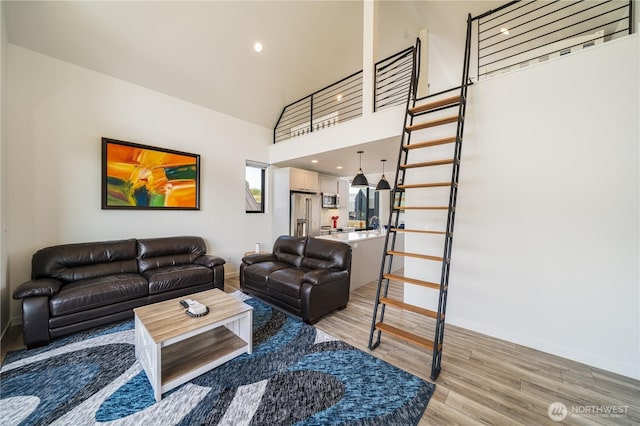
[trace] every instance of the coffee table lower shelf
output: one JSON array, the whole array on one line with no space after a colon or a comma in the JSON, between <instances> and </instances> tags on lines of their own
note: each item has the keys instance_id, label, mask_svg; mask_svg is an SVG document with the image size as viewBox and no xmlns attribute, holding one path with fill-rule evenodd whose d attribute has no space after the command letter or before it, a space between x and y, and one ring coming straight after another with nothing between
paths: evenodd
<instances>
[{"instance_id":1,"label":"coffee table lower shelf","mask_svg":"<svg viewBox=\"0 0 640 426\"><path fill-rule=\"evenodd\" d=\"M156 401L160 401L163 393L175 388L208 371L244 353L252 353L250 328L252 320L251 311L234 318L230 318L223 324L218 324L214 327L209 327L159 343L154 342L145 326L136 315L135 317L136 337L136 355L149 379L153 389Z\"/></svg>"}]
</instances>

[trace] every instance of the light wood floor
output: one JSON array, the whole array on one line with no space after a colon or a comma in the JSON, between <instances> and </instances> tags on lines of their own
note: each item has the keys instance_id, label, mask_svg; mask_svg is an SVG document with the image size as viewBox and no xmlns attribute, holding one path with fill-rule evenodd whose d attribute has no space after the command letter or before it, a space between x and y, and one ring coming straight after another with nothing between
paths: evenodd
<instances>
[{"instance_id":1,"label":"light wood floor","mask_svg":"<svg viewBox=\"0 0 640 426\"><path fill-rule=\"evenodd\" d=\"M599 425L640 425L640 382L618 375L447 324L445 335L441 374L436 382L436 389L419 425L468 425L479 424L502 425L558 425L547 416L549 404L559 401L565 404L570 413L561 424ZM430 381L431 353L390 336L383 335L381 344L374 352L367 349L371 319L376 287L374 282L353 291L347 308L328 315L316 324L318 328L358 348L426 380ZM411 313L400 313L386 318L401 318L393 324L432 339L432 326L425 328L419 317ZM7 351L23 347L20 327L10 329L2 343L2 360ZM611 410L626 411L623 416L611 417L601 414L588 414L586 410ZM238 289L238 279L231 278L225 281L225 290L231 292ZM393 287L389 294L401 298L401 287ZM571 415L572 409L582 411L581 415Z\"/></svg>"}]
</instances>

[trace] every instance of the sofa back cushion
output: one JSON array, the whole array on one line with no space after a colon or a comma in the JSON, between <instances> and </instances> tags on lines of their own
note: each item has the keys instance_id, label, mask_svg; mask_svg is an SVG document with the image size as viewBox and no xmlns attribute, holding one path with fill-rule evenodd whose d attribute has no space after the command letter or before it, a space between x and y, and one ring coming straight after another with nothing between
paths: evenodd
<instances>
[{"instance_id":1,"label":"sofa back cushion","mask_svg":"<svg viewBox=\"0 0 640 426\"><path fill-rule=\"evenodd\" d=\"M274 244L273 254L277 257L278 261L287 263L297 267L301 266L306 243L306 237L279 236Z\"/></svg>"},{"instance_id":2,"label":"sofa back cushion","mask_svg":"<svg viewBox=\"0 0 640 426\"><path fill-rule=\"evenodd\" d=\"M32 256L32 278L35 279L51 277L66 282L98 277L122 273L138 273L136 258L136 239L125 240L71 244L54 246L41 249Z\"/></svg>"},{"instance_id":3,"label":"sofa back cushion","mask_svg":"<svg viewBox=\"0 0 640 426\"><path fill-rule=\"evenodd\" d=\"M350 270L351 262L351 246L343 242L312 238L309 238L306 245L302 266L311 269L331 269Z\"/></svg>"},{"instance_id":4,"label":"sofa back cushion","mask_svg":"<svg viewBox=\"0 0 640 426\"><path fill-rule=\"evenodd\" d=\"M191 264L198 258L206 253L206 245L204 241L201 237L189 236L182 236L180 237L152 238L153 239L139 239L137 248L138 260L138 266L140 273L144 272L151 269L155 269L172 266Z\"/></svg>"}]
</instances>

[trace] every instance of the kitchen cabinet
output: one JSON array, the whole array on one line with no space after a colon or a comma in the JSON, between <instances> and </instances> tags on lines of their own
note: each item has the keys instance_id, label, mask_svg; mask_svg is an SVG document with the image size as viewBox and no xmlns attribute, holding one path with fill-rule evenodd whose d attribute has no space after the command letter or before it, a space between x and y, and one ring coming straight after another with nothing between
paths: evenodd
<instances>
[{"instance_id":1,"label":"kitchen cabinet","mask_svg":"<svg viewBox=\"0 0 640 426\"><path fill-rule=\"evenodd\" d=\"M328 176L319 176L320 188L320 192L324 194L339 194L338 187L338 179L334 177Z\"/></svg>"},{"instance_id":2,"label":"kitchen cabinet","mask_svg":"<svg viewBox=\"0 0 640 426\"><path fill-rule=\"evenodd\" d=\"M301 169L293 168L289 168L289 186L290 190L299 191L314 192L318 192L318 174L317 172Z\"/></svg>"}]
</instances>

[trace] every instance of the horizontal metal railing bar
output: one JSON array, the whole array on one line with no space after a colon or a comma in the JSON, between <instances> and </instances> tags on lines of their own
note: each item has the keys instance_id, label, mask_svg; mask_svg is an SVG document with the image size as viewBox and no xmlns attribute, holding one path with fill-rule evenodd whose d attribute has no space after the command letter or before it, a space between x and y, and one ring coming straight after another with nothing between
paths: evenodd
<instances>
[{"instance_id":1,"label":"horizontal metal railing bar","mask_svg":"<svg viewBox=\"0 0 640 426\"><path fill-rule=\"evenodd\" d=\"M394 67L389 69L383 72L376 72L376 77L378 81L386 80L390 76L396 75L399 71L403 71L413 68L413 63L409 62L403 62Z\"/></svg>"},{"instance_id":2,"label":"horizontal metal railing bar","mask_svg":"<svg viewBox=\"0 0 640 426\"><path fill-rule=\"evenodd\" d=\"M411 60L407 60L403 62L392 68L390 68L383 70L376 70L376 75L383 76L387 75L387 74L396 72L397 69L402 68L408 66L412 67L412 62Z\"/></svg>"},{"instance_id":3,"label":"horizontal metal railing bar","mask_svg":"<svg viewBox=\"0 0 640 426\"><path fill-rule=\"evenodd\" d=\"M361 111L362 109L361 102L355 102L345 105L341 108L335 111L339 112L338 122L341 122L345 116L347 114L353 111Z\"/></svg>"},{"instance_id":4,"label":"horizontal metal railing bar","mask_svg":"<svg viewBox=\"0 0 640 426\"><path fill-rule=\"evenodd\" d=\"M598 15L591 17L561 28L513 45L504 49L493 52L496 53L518 45L564 30L598 18L605 15L627 7L627 5L624 5L615 9L609 10ZM504 40L481 48L478 50L483 50L505 42L507 42L519 37L561 21L565 20L599 6L603 4L599 4L564 17L539 26L512 37L508 40ZM601 25L593 28L597 28L604 25Z\"/></svg>"},{"instance_id":5,"label":"horizontal metal railing bar","mask_svg":"<svg viewBox=\"0 0 640 426\"><path fill-rule=\"evenodd\" d=\"M411 75L412 71L412 67L409 63L406 67L398 68L394 69L394 72L386 74L384 77L380 76L377 76L376 86L381 87L390 84L388 80L397 80L398 76L401 76L406 79L407 75Z\"/></svg>"},{"instance_id":6,"label":"horizontal metal railing bar","mask_svg":"<svg viewBox=\"0 0 640 426\"><path fill-rule=\"evenodd\" d=\"M349 108L351 109L345 108L343 111L342 109L343 113L342 115L341 118L342 121L342 116L347 117L351 112L356 111L360 116L362 113L362 109L361 105L356 105L356 107L354 108Z\"/></svg>"},{"instance_id":7,"label":"horizontal metal railing bar","mask_svg":"<svg viewBox=\"0 0 640 426\"><path fill-rule=\"evenodd\" d=\"M334 95L330 97L326 97L320 100L314 101L314 105L313 110L315 111L328 108L336 108L340 104L351 100L352 98L362 96L362 91L361 87L357 87L353 88L349 88L350 91L342 93L341 100L336 99L338 95Z\"/></svg>"},{"instance_id":8,"label":"horizontal metal railing bar","mask_svg":"<svg viewBox=\"0 0 640 426\"><path fill-rule=\"evenodd\" d=\"M308 107L302 110L297 111L289 113L285 113L284 117L283 117L281 122L278 127L282 126L283 125L292 121L296 121L302 118L303 121L305 116L309 115L310 107L309 105Z\"/></svg>"},{"instance_id":9,"label":"horizontal metal railing bar","mask_svg":"<svg viewBox=\"0 0 640 426\"><path fill-rule=\"evenodd\" d=\"M294 107L298 104L303 104L310 101L311 97L311 95L309 95L296 101L284 107L283 109L293 108Z\"/></svg>"},{"instance_id":10,"label":"horizontal metal railing bar","mask_svg":"<svg viewBox=\"0 0 640 426\"><path fill-rule=\"evenodd\" d=\"M581 45L590 41L596 40L601 37L597 37L592 39L578 43L574 45L564 47L555 51L549 52L544 55L545 56L556 53ZM485 75L501 71L501 70L510 68L519 64L512 64L510 65L493 69L490 71L486 71L480 75ZM611 36L620 33L627 32L629 28L624 28L608 35ZM500 62L501 61L495 61L492 63ZM481 66L486 66L490 64L488 64ZM507 59L509 58L504 58Z\"/></svg>"},{"instance_id":11,"label":"horizontal metal railing bar","mask_svg":"<svg viewBox=\"0 0 640 426\"><path fill-rule=\"evenodd\" d=\"M406 66L395 68L393 73L388 73L383 77L377 78L378 86L386 85L385 81L387 81L390 79L396 79L400 74L405 78L407 74L411 74L412 70L412 64L406 64Z\"/></svg>"},{"instance_id":12,"label":"horizontal metal railing bar","mask_svg":"<svg viewBox=\"0 0 640 426\"><path fill-rule=\"evenodd\" d=\"M297 122L302 123L309 115L309 109L305 110L307 111L302 111L298 112L294 115L291 115L284 119L282 123L277 127L280 127L286 123L294 122L299 123Z\"/></svg>"},{"instance_id":13,"label":"horizontal metal railing bar","mask_svg":"<svg viewBox=\"0 0 640 426\"><path fill-rule=\"evenodd\" d=\"M356 101L362 100L362 91L360 91L351 93L349 97L344 97L339 101L334 100L330 100L320 103L313 105L313 113L314 119L321 116L316 117L316 113L320 111L322 112L331 111L335 111L343 107L341 105L347 105L355 100Z\"/></svg>"},{"instance_id":14,"label":"horizontal metal railing bar","mask_svg":"<svg viewBox=\"0 0 640 426\"><path fill-rule=\"evenodd\" d=\"M395 88L394 90L388 90L384 92L384 96L378 96L377 100L381 101L384 101L390 98L394 98L398 96L405 96L406 98L406 91L409 85L407 83L407 85Z\"/></svg>"},{"instance_id":15,"label":"horizontal metal railing bar","mask_svg":"<svg viewBox=\"0 0 640 426\"><path fill-rule=\"evenodd\" d=\"M410 82L396 81L393 85L389 85L382 87L376 87L376 98L383 98L390 93L394 93L400 90L404 91L406 95L406 89L410 86Z\"/></svg>"},{"instance_id":16,"label":"horizontal metal railing bar","mask_svg":"<svg viewBox=\"0 0 640 426\"><path fill-rule=\"evenodd\" d=\"M479 67L483 67L506 60L511 58L538 48L553 44L565 40L570 39L582 34L590 33L594 30L611 24L620 21L628 19L628 17L625 17L609 22L596 27L591 28L563 38L557 39L551 42L537 45L533 48L525 50L520 51L515 54L507 56L503 58L488 62L484 63L479 63ZM595 40L602 37L596 37L586 41L582 41L570 47L574 47L587 42ZM628 27L623 29L607 35L616 34L623 31L628 31ZM498 52L486 55L483 58L489 57ZM561 51L566 49L569 47L564 47L561 49L556 50ZM517 45L523 44L522 42ZM549 53L555 53L554 51Z\"/></svg>"},{"instance_id":17,"label":"horizontal metal railing bar","mask_svg":"<svg viewBox=\"0 0 640 426\"><path fill-rule=\"evenodd\" d=\"M532 10L526 12L514 17L512 17L507 20L479 32L480 34L502 26L507 22L516 20L520 18L531 14L537 11L553 5L560 2L560 0L556 0L545 4ZM567 7L570 7L580 3L580 1L576 2L557 10L561 10ZM503 14L500 16L505 16L518 9L513 10ZM536 2L534 1L518 8L519 9L534 3ZM479 25L487 24L490 21L480 22ZM499 17L496 17L491 20L497 19Z\"/></svg>"},{"instance_id":18,"label":"horizontal metal railing bar","mask_svg":"<svg viewBox=\"0 0 640 426\"><path fill-rule=\"evenodd\" d=\"M378 110L379 109L383 109L392 106L403 104L406 102L406 94L405 96L394 101L387 102L383 104L377 105Z\"/></svg>"},{"instance_id":19,"label":"horizontal metal railing bar","mask_svg":"<svg viewBox=\"0 0 640 426\"><path fill-rule=\"evenodd\" d=\"M350 79L344 81L331 87L324 90L313 95L313 99L321 98L324 96L332 96L337 93L338 93L346 88L356 86L362 83L363 79L359 76L358 78Z\"/></svg>"},{"instance_id":20,"label":"horizontal metal railing bar","mask_svg":"<svg viewBox=\"0 0 640 426\"><path fill-rule=\"evenodd\" d=\"M319 102L323 102L327 100L334 100L337 95L342 95L342 98L345 98L347 93L354 93L362 91L362 81L356 81L355 84L347 85L347 84L340 86L340 90L335 90L337 91L323 93L314 97L313 100L314 105Z\"/></svg>"},{"instance_id":21,"label":"horizontal metal railing bar","mask_svg":"<svg viewBox=\"0 0 640 426\"><path fill-rule=\"evenodd\" d=\"M576 2L565 6L534 18L520 24L510 26L509 30L510 32L518 28L528 24L535 21L546 17L562 11L566 9L580 4L580 2ZM497 33L478 41L481 43L491 38L496 37L503 34L501 33ZM491 29L503 26L510 21L505 21L499 25L486 30L487 31L491 30ZM590 9L583 9L575 13L581 13ZM538 8L528 13L530 14L542 8ZM526 15L526 14L512 19L512 21ZM567 18L574 15L569 15L564 18L562 18L559 20ZM542 6L545 7L552 5L553 3ZM556 21L553 21L546 24L545 25L551 24Z\"/></svg>"},{"instance_id":22,"label":"horizontal metal railing bar","mask_svg":"<svg viewBox=\"0 0 640 426\"><path fill-rule=\"evenodd\" d=\"M601 17L610 13L615 12L626 7L624 6L619 8L610 10L597 15L554 30L520 42L509 46L499 50L495 50L488 54L479 58L481 58L518 46L525 44L538 39L585 23ZM576 34L583 34L581 33L592 31L598 28L604 27L618 21L629 18L626 16L621 18L606 22L587 29ZM524 33L519 34L512 37L511 40L519 37L528 34L552 24L559 22L566 18L562 18L544 25L534 28ZM505 41L495 43L481 48L478 50L484 50L502 43ZM560 39L555 39L555 41L564 40L568 37ZM570 36L575 38L575 35Z\"/></svg>"},{"instance_id":23,"label":"horizontal metal railing bar","mask_svg":"<svg viewBox=\"0 0 640 426\"><path fill-rule=\"evenodd\" d=\"M309 106L311 102L311 97L308 98L304 100L307 102L305 102L299 101L298 103L284 108L283 111L287 112L288 111L295 111L301 108L309 108Z\"/></svg>"},{"instance_id":24,"label":"horizontal metal railing bar","mask_svg":"<svg viewBox=\"0 0 640 426\"><path fill-rule=\"evenodd\" d=\"M285 124L290 122L292 118L298 118L301 114L305 116L309 115L310 102L307 104L305 104L305 108L301 110L296 111L295 113L291 112L285 119L281 121L279 127ZM343 95L343 97L348 99L349 95L357 92L362 90L361 87L355 86L357 91L349 92ZM318 102L314 100L314 106L313 110L316 111L317 109ZM332 97L326 97L323 101L327 99L331 102L333 102ZM318 105L323 106L327 103L321 103Z\"/></svg>"},{"instance_id":25,"label":"horizontal metal railing bar","mask_svg":"<svg viewBox=\"0 0 640 426\"><path fill-rule=\"evenodd\" d=\"M391 65L403 57L408 55L408 54L412 53L414 48L411 46L386 58L382 59L374 63L374 68L377 69L379 65L386 61L390 61L390 62L379 67L380 70Z\"/></svg>"},{"instance_id":26,"label":"horizontal metal railing bar","mask_svg":"<svg viewBox=\"0 0 640 426\"><path fill-rule=\"evenodd\" d=\"M399 96L392 98L385 99L385 100L378 103L377 106L380 108L388 107L389 106L398 105L406 102L406 95L404 96L400 96L399 94Z\"/></svg>"},{"instance_id":27,"label":"horizontal metal railing bar","mask_svg":"<svg viewBox=\"0 0 640 426\"><path fill-rule=\"evenodd\" d=\"M399 102L404 102L406 99L406 93L397 93L397 94L380 99L378 103L377 104L381 107L389 105L394 105L398 103Z\"/></svg>"},{"instance_id":28,"label":"horizontal metal railing bar","mask_svg":"<svg viewBox=\"0 0 640 426\"><path fill-rule=\"evenodd\" d=\"M409 71L409 72L395 76L396 77L392 80L387 82L383 85L376 86L377 89L378 87L378 91L383 90L387 90L386 88L390 86L399 85L397 84L407 85L409 84L408 77L411 77L411 71Z\"/></svg>"},{"instance_id":29,"label":"horizontal metal railing bar","mask_svg":"<svg viewBox=\"0 0 640 426\"><path fill-rule=\"evenodd\" d=\"M472 21L476 20L480 21L479 20L485 17L493 14L510 7L514 5L515 4L520 3L521 0L514 0L495 9L492 9L477 16L471 18ZM519 7L523 7L531 3L533 3L533 1L531 2L526 4ZM495 19L500 16L496 16L498 17L493 18L491 19ZM486 22L490 21L489 19L488 21L484 21ZM517 7L516 9L513 10L517 10Z\"/></svg>"},{"instance_id":30,"label":"horizontal metal railing bar","mask_svg":"<svg viewBox=\"0 0 640 426\"><path fill-rule=\"evenodd\" d=\"M341 100L339 101L335 99L335 96L330 97L314 103L313 111L324 110L334 108L338 108L339 104L342 104L349 101L353 98L358 97L362 97L362 91L361 87L353 90L344 94L343 95Z\"/></svg>"},{"instance_id":31,"label":"horizontal metal railing bar","mask_svg":"<svg viewBox=\"0 0 640 426\"><path fill-rule=\"evenodd\" d=\"M307 98L308 98L330 87L338 84L363 72L360 70L338 81L324 87L323 88L316 91L311 94L301 98L300 99L289 104L284 107L285 108Z\"/></svg>"}]
</instances>

